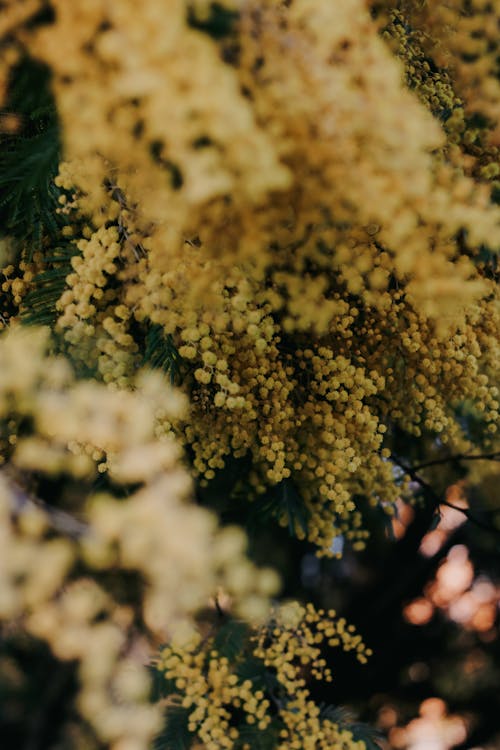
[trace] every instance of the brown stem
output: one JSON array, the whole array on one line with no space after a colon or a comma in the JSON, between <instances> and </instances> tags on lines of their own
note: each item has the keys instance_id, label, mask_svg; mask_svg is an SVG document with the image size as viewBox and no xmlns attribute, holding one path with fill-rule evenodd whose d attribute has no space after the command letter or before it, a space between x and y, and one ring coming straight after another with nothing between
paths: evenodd
<instances>
[{"instance_id":1,"label":"brown stem","mask_svg":"<svg viewBox=\"0 0 500 750\"><path fill-rule=\"evenodd\" d=\"M492 453L478 454L456 454L444 458L431 460L413 467L413 471L419 471L430 467L458 461L470 461L479 460L500 461L500 451L490 452Z\"/></svg>"},{"instance_id":2,"label":"brown stem","mask_svg":"<svg viewBox=\"0 0 500 750\"><path fill-rule=\"evenodd\" d=\"M493 526L484 522L473 514L466 508L462 508L454 505L439 495L432 486L427 483L417 472L417 467L407 467L392 455L391 460L411 477L424 491L429 499L432 500L436 509L441 505L449 507L461 512L471 523L484 530L494 534L500 536L500 530Z\"/></svg>"}]
</instances>

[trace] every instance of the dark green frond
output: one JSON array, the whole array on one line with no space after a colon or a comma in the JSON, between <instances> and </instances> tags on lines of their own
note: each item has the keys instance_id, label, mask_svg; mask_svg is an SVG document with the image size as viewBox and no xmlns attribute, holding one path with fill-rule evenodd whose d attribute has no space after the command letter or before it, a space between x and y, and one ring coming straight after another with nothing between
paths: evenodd
<instances>
[{"instance_id":1,"label":"dark green frond","mask_svg":"<svg viewBox=\"0 0 500 750\"><path fill-rule=\"evenodd\" d=\"M255 690L269 690L272 692L279 689L279 684L275 675L269 671L261 660L251 656L239 663L235 671L241 681L250 680Z\"/></svg>"},{"instance_id":2,"label":"dark green frond","mask_svg":"<svg viewBox=\"0 0 500 750\"><path fill-rule=\"evenodd\" d=\"M351 723L354 720L354 716L352 712L349 708L343 706L329 705L322 705L320 715L322 719L326 719L340 726L344 726Z\"/></svg>"},{"instance_id":3,"label":"dark green frond","mask_svg":"<svg viewBox=\"0 0 500 750\"><path fill-rule=\"evenodd\" d=\"M292 537L296 536L298 530L307 535L309 516L309 512L303 499L298 492L293 482L289 479L285 479L273 487L259 500L254 504L255 516L262 521L271 518L285 518L288 526L289 532Z\"/></svg>"},{"instance_id":4,"label":"dark green frond","mask_svg":"<svg viewBox=\"0 0 500 750\"><path fill-rule=\"evenodd\" d=\"M366 750L382 750L382 745L380 744L383 739L383 735L380 731L369 725L362 723L353 723L348 726L349 731L351 732L355 741L361 741L365 744Z\"/></svg>"},{"instance_id":5,"label":"dark green frond","mask_svg":"<svg viewBox=\"0 0 500 750\"><path fill-rule=\"evenodd\" d=\"M338 726L342 730L346 730L352 733L353 739L364 743L366 750L381 750L381 742L383 735L380 731L369 725L361 722L356 721L354 716L351 710L343 706L323 705L321 708L320 718L327 719Z\"/></svg>"},{"instance_id":6,"label":"dark green frond","mask_svg":"<svg viewBox=\"0 0 500 750\"><path fill-rule=\"evenodd\" d=\"M227 658L231 662L235 662L242 653L246 645L249 634L249 627L243 622L235 620L230 620L219 629L214 639L214 649L222 656Z\"/></svg>"},{"instance_id":7,"label":"dark green frond","mask_svg":"<svg viewBox=\"0 0 500 750\"><path fill-rule=\"evenodd\" d=\"M188 750L191 746L193 739L193 735L188 729L188 720L191 710L175 705L170 705L165 712L165 724L163 729L160 734L156 737L154 744L154 750Z\"/></svg>"},{"instance_id":8,"label":"dark green frond","mask_svg":"<svg viewBox=\"0 0 500 750\"><path fill-rule=\"evenodd\" d=\"M0 234L13 236L25 246L25 258L30 261L34 251L40 248L43 235L56 236L61 226L66 223L66 219L57 212L60 191L53 182L58 170L60 154L60 131L54 102L50 89L50 76L46 67L26 58L12 71L6 110L19 118L18 132L1 135L0 141Z\"/></svg>"},{"instance_id":9,"label":"dark green frond","mask_svg":"<svg viewBox=\"0 0 500 750\"><path fill-rule=\"evenodd\" d=\"M238 726L239 737L234 746L235 750L240 750L245 746L251 748L251 750L273 750L279 745L279 733L280 727L277 721L273 720L265 730L261 730L255 725L245 724Z\"/></svg>"},{"instance_id":10,"label":"dark green frond","mask_svg":"<svg viewBox=\"0 0 500 750\"><path fill-rule=\"evenodd\" d=\"M155 369L160 369L169 374L172 385L176 382L180 371L180 365L182 360L176 348L171 335L165 335L163 328L159 324L154 324L149 327L145 337L145 348L143 364Z\"/></svg>"},{"instance_id":11,"label":"dark green frond","mask_svg":"<svg viewBox=\"0 0 500 750\"><path fill-rule=\"evenodd\" d=\"M50 256L44 259L46 268L34 277L32 289L23 300L23 308L21 316L22 322L28 325L54 325L59 313L56 308L56 304L66 287L66 278L72 271L71 260L73 256L79 252L73 243L68 243L53 249Z\"/></svg>"}]
</instances>

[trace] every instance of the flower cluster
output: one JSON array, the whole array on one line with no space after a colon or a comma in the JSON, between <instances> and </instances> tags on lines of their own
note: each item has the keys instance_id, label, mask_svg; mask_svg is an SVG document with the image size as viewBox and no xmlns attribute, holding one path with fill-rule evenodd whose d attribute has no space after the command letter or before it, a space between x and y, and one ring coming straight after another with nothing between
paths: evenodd
<instances>
[{"instance_id":1,"label":"flower cluster","mask_svg":"<svg viewBox=\"0 0 500 750\"><path fill-rule=\"evenodd\" d=\"M259 743L259 732L276 732L276 747L280 750L291 748L298 750L363 750L364 744L354 740L350 732L341 728L321 712L312 698L307 685L310 679L332 681L332 675L322 655L322 646L341 647L346 651L354 650L359 661L365 663L370 653L355 630L333 611L316 610L311 604L304 607L294 601L277 608L269 622L249 635L249 639L230 659L217 651L213 633L209 632L204 638L198 630L184 634L162 650L157 666L171 687L169 699L188 710L188 730L199 738L207 750L240 746L251 749L252 745L245 743L246 729L249 725L255 731L254 742Z\"/></svg>"},{"instance_id":2,"label":"flower cluster","mask_svg":"<svg viewBox=\"0 0 500 750\"><path fill-rule=\"evenodd\" d=\"M207 4L169 6L169 33L160 33L163 5L149 0L138 27L132 5L122 0L111 7L105 3L60 5L56 23L39 26L20 35L23 45L51 66L64 132L66 159L56 182L64 191L62 210L76 211L74 255L57 308L57 325L71 358L112 385L131 387L142 355L144 327L155 325L172 338L184 362L182 385L190 404L182 420L157 419L157 435L174 435L191 450L194 472L204 482L212 480L231 456L252 458L246 491L255 494L291 481L305 500L308 513L307 537L327 555L339 533L361 548L365 540L357 497L389 508L399 494L388 457L396 448L392 435L400 429L433 443L433 436L462 450L468 448L456 412L465 408L485 423L486 440L493 440L498 416L498 314L494 263L486 260L500 240L500 211L489 202L494 152L486 126L475 140L453 65L432 65L434 27L410 3L397 10L389 3L374 3L376 20L360 0L334 6L321 2L259 2L223 6L231 22L225 33L214 38L203 29L212 11ZM36 270L27 266L21 273L11 270L4 285L20 307Z\"/></svg>"},{"instance_id":3,"label":"flower cluster","mask_svg":"<svg viewBox=\"0 0 500 750\"><path fill-rule=\"evenodd\" d=\"M260 623L278 582L271 570L259 570L246 558L244 533L233 527L219 529L214 514L190 501L193 474L201 490L223 472L230 457L247 459L232 494L235 502L282 494L274 509L279 522L330 556L340 535L359 550L367 541L362 513L371 506L389 511L409 483L394 472L402 441L412 435L417 457L498 445L500 359L497 252L500 243L499 166L498 1L301 0L142 0L140 16L133 0L56 0L6 1L0 26L0 101L7 94L10 71L28 55L50 68L64 156L55 181L66 226L16 257L15 243L3 239L0 327L13 329L0 339L1 561L0 613L49 643L58 658L78 662L82 685L78 707L102 740L118 750L141 750L156 729L158 711L144 705L146 674L134 660L144 641L170 637L175 627L187 626L219 586L230 597L234 615ZM315 706L308 688L309 679L331 679L322 650L340 644L364 661L368 652L352 630L332 614L295 606L281 610L253 636L251 655L267 676L258 686L216 647L212 631L164 649L161 666L189 714L189 729L208 749L247 744L242 727L275 733L277 749L356 748L356 741ZM168 341L181 360L177 392L157 373L138 370L147 358L151 330L160 349ZM16 333L17 318L42 310L51 298L55 346L66 357L44 356L49 343L46 333ZM40 484L48 494L62 476L70 484L59 496L28 500ZM292 518L287 496L297 494L305 512Z\"/></svg>"},{"instance_id":4,"label":"flower cluster","mask_svg":"<svg viewBox=\"0 0 500 750\"><path fill-rule=\"evenodd\" d=\"M214 515L189 503L190 479L179 463L179 449L171 440L155 438L155 414L172 417L183 408L183 398L169 389L161 376L148 371L137 377L134 391L113 390L94 382L76 381L66 359L44 356L48 343L47 330L10 331L0 339L0 422L8 463L0 476L1 552L0 620L10 620L50 645L57 659L78 661L81 687L76 706L109 747L141 750L159 727L159 708L147 705L149 680L146 669L147 647L168 636L174 626L191 622L192 617L221 586L232 598L235 613L257 623L266 616L268 597L276 592L280 581L272 570L258 570L245 556L245 534L235 526L219 530ZM30 488L20 483L33 472L46 477L70 476L89 490L79 491L77 508L70 497L31 499ZM100 473L107 477L115 491L93 492L89 482Z\"/></svg>"},{"instance_id":5,"label":"flower cluster","mask_svg":"<svg viewBox=\"0 0 500 750\"><path fill-rule=\"evenodd\" d=\"M448 2L430 10L425 4L409 2L395 10L392 3L377 4L383 24L383 36L403 62L408 83L426 106L441 122L447 137L442 150L442 158L452 163L457 174L472 176L477 182L490 184L494 194L500 187L500 144L498 138L498 99L500 91L495 70L497 65L495 54L500 9L493 5L479 2L469 4L466 9L462 2ZM483 264L476 248L472 244L468 249L476 258L476 264Z\"/></svg>"},{"instance_id":6,"label":"flower cluster","mask_svg":"<svg viewBox=\"0 0 500 750\"><path fill-rule=\"evenodd\" d=\"M497 1L473 0L470 4L460 0L449 0L438 7L429 8L419 3L409 3L407 10L411 23L419 25L425 33L426 47L432 54L437 64L450 70L468 115L480 114L488 119L491 129L488 139L491 146L499 148L498 131L500 88L498 77L498 25L500 18L500 6Z\"/></svg>"},{"instance_id":7,"label":"flower cluster","mask_svg":"<svg viewBox=\"0 0 500 750\"><path fill-rule=\"evenodd\" d=\"M256 724L258 728L263 731L269 726L271 719L269 712L270 703L261 690L253 690L252 680L240 680L226 657L221 656L214 650L208 652L200 645L201 636L196 635L181 646L172 645L163 650L158 667L164 674L166 679L174 682L176 692L183 695L180 705L190 710L188 728L190 732L197 734L207 750L215 750L219 748L232 748L239 735L237 728L231 725L231 710L240 709L243 713L248 724Z\"/></svg>"},{"instance_id":8,"label":"flower cluster","mask_svg":"<svg viewBox=\"0 0 500 750\"><path fill-rule=\"evenodd\" d=\"M147 285L152 293L159 275L170 272L184 253L185 240L196 236L205 255L225 261L225 265L251 258L255 273L272 263L277 249L292 257L297 244L305 246L306 258L313 261L321 250L330 256L347 244L349 261L356 259L359 240L350 243L352 228L377 227L377 242L389 251L394 275L408 283L417 302L438 318L442 304L428 305L435 291L456 311L455 290L465 299L475 300L488 292L465 257L457 269L450 265L457 251L456 232L466 228L471 245L500 243L499 212L489 205L489 192L440 157L446 138L435 119L404 84L400 67L378 33L378 27L362 0L352 0L339 6L300 0L287 4L269 2L225 3L238 19L220 41L200 29L209 10L207 3L193 5L183 0L169 6L167 20L162 2L149 0L137 25L134 4L127 0L111 5L103 2L55 4L56 21L18 34L29 52L51 66L69 166L62 169L61 185L80 189L83 211L99 226L110 220L105 191L111 180L127 198L131 230L147 235L150 265ZM389 276L363 251L368 290L386 290ZM361 292L359 272L347 284L349 291ZM429 279L441 284L439 290L427 289ZM153 308L162 307L162 300L153 301Z\"/></svg>"}]
</instances>

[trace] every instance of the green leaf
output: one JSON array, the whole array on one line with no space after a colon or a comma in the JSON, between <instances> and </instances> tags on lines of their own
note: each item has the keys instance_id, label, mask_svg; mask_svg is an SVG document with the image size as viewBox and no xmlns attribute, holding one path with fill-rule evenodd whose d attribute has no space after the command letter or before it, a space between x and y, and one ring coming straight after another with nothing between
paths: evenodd
<instances>
[{"instance_id":1,"label":"green leaf","mask_svg":"<svg viewBox=\"0 0 500 750\"><path fill-rule=\"evenodd\" d=\"M367 750L382 750L381 746L379 743L384 737L383 733L371 726L362 722L357 722L351 709L343 706L325 705L321 705L320 719L327 719L338 726L340 730L346 730L351 732L354 740L363 742Z\"/></svg>"},{"instance_id":2,"label":"green leaf","mask_svg":"<svg viewBox=\"0 0 500 750\"><path fill-rule=\"evenodd\" d=\"M160 670L155 664L149 666L149 670L151 682L151 701L155 703L162 699L172 695L177 692L175 681L166 679L164 672Z\"/></svg>"},{"instance_id":3,"label":"green leaf","mask_svg":"<svg viewBox=\"0 0 500 750\"><path fill-rule=\"evenodd\" d=\"M255 517L263 521L271 517L280 519L283 515L287 519L288 529L291 537L295 537L298 528L307 536L308 524L310 513L303 499L296 489L294 483L289 479L285 479L270 489L263 497L254 504Z\"/></svg>"},{"instance_id":4,"label":"green leaf","mask_svg":"<svg viewBox=\"0 0 500 750\"><path fill-rule=\"evenodd\" d=\"M380 731L369 725L362 723L349 724L348 728L352 733L354 740L363 742L367 750L382 750L380 742L383 740L384 736Z\"/></svg>"},{"instance_id":5,"label":"green leaf","mask_svg":"<svg viewBox=\"0 0 500 750\"><path fill-rule=\"evenodd\" d=\"M342 706L329 705L321 704L320 718L328 720L343 727L351 723L354 719L353 713L349 708Z\"/></svg>"},{"instance_id":6,"label":"green leaf","mask_svg":"<svg viewBox=\"0 0 500 750\"><path fill-rule=\"evenodd\" d=\"M280 685L275 674L271 673L266 667L263 662L255 657L251 656L239 663L236 669L236 673L242 682L246 680L250 680L254 689L257 690L269 691L274 694L280 690Z\"/></svg>"},{"instance_id":7,"label":"green leaf","mask_svg":"<svg viewBox=\"0 0 500 750\"><path fill-rule=\"evenodd\" d=\"M194 736L188 729L188 722L191 709L187 709L180 706L171 705L167 709L165 715L165 726L159 735L155 738L154 745L154 750L189 750L192 744Z\"/></svg>"},{"instance_id":8,"label":"green leaf","mask_svg":"<svg viewBox=\"0 0 500 750\"><path fill-rule=\"evenodd\" d=\"M160 369L169 374L171 383L175 383L180 373L180 367L182 360L170 334L166 335L161 325L157 324L151 324L147 332L145 338L145 348L143 364L155 369Z\"/></svg>"},{"instance_id":9,"label":"green leaf","mask_svg":"<svg viewBox=\"0 0 500 750\"><path fill-rule=\"evenodd\" d=\"M55 105L50 88L50 74L48 68L26 57L13 69L5 108L19 117L20 126L17 133L0 135L0 193L3 197L0 201L0 225L2 233L18 239L27 260L31 260L34 250L40 249L43 235L55 236L67 220L64 215L57 213L58 201L61 191L53 182L58 170L60 151L60 132Z\"/></svg>"},{"instance_id":10,"label":"green leaf","mask_svg":"<svg viewBox=\"0 0 500 750\"><path fill-rule=\"evenodd\" d=\"M239 737L234 746L234 750L240 750L246 745L252 750L274 750L279 743L279 736L280 724L274 719L265 730L261 730L254 724L242 724L238 726Z\"/></svg>"},{"instance_id":11,"label":"green leaf","mask_svg":"<svg viewBox=\"0 0 500 750\"><path fill-rule=\"evenodd\" d=\"M214 649L222 656L226 658L233 664L244 650L250 632L248 626L243 622L235 620L230 620L219 629L214 639Z\"/></svg>"},{"instance_id":12,"label":"green leaf","mask_svg":"<svg viewBox=\"0 0 500 750\"><path fill-rule=\"evenodd\" d=\"M71 258L79 252L74 244L70 242L52 250L52 255L45 260L46 268L38 273L33 280L33 289L24 297L21 319L25 325L53 325L59 314L56 308L57 302L66 288L66 278L72 271Z\"/></svg>"}]
</instances>

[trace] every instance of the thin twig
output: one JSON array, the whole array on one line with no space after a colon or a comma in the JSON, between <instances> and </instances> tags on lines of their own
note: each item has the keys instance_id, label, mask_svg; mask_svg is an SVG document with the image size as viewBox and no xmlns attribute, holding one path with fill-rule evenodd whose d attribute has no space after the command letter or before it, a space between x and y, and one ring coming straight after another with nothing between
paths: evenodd
<instances>
[{"instance_id":1,"label":"thin twig","mask_svg":"<svg viewBox=\"0 0 500 750\"><path fill-rule=\"evenodd\" d=\"M484 522L471 513L468 509L459 507L450 502L446 500L442 500L440 504L460 512L472 523L486 531L500 536L500 529L497 528L489 524Z\"/></svg>"},{"instance_id":2,"label":"thin twig","mask_svg":"<svg viewBox=\"0 0 500 750\"><path fill-rule=\"evenodd\" d=\"M500 461L500 451L494 451L496 452L481 454L457 454L446 457L425 462L413 467L413 471L419 471L430 467L458 461L472 461L477 460Z\"/></svg>"},{"instance_id":3,"label":"thin twig","mask_svg":"<svg viewBox=\"0 0 500 750\"><path fill-rule=\"evenodd\" d=\"M406 466L392 455L391 460L411 477L425 492L435 505L436 509L440 506L446 506L460 512L472 523L482 529L491 533L500 536L500 530L493 526L484 522L473 514L466 508L462 508L451 503L445 499L441 498L431 485L426 482L417 472L416 468Z\"/></svg>"}]
</instances>

